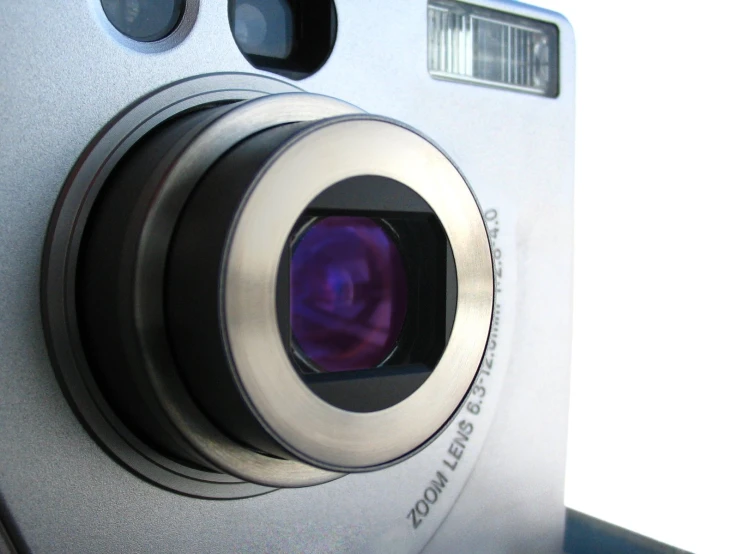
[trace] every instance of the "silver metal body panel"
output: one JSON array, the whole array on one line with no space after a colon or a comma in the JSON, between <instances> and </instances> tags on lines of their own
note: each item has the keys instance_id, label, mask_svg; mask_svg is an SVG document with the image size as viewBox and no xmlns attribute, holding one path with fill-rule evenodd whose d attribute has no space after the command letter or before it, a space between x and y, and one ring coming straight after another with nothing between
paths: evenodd
<instances>
[{"instance_id":1,"label":"silver metal body panel","mask_svg":"<svg viewBox=\"0 0 738 554\"><path fill-rule=\"evenodd\" d=\"M339 22L337 44L330 60L315 76L296 83L306 91L338 97L367 111L404 121L434 139L461 168L484 210L496 209L501 273L493 365L480 414L458 416L475 426L469 442L458 460L450 454L458 420L429 448L408 461L380 472L349 476L318 487L278 491L253 499L221 501L194 499L156 488L120 466L86 433L63 396L47 356L39 307L39 270L46 227L61 186L78 156L95 134L122 109L154 89L193 75L225 71L254 72L235 47L229 28L225 1L202 0L192 32L171 50L155 53L133 51L111 37L94 0L76 0L62 3L39 0L7 0L0 14L0 371L0 499L32 552L416 552L427 546L428 552L551 552L560 549L564 520L563 494L570 343L573 180L573 34L561 16L513 3L484 4L557 23L561 33L561 95L554 99L430 79L426 66L426 2L379 0L370 2L336 0ZM419 525L414 529L412 511L440 470L447 481Z\"/></svg>"}]
</instances>

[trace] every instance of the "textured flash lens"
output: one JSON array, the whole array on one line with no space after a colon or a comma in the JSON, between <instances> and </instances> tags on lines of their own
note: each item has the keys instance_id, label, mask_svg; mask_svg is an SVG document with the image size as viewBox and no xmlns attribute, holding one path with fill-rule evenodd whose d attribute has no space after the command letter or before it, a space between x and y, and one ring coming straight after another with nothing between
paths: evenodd
<instances>
[{"instance_id":1,"label":"textured flash lens","mask_svg":"<svg viewBox=\"0 0 738 554\"><path fill-rule=\"evenodd\" d=\"M553 97L558 94L558 29L553 25L458 2L433 2L428 4L428 61L430 74L437 78L501 87Z\"/></svg>"}]
</instances>

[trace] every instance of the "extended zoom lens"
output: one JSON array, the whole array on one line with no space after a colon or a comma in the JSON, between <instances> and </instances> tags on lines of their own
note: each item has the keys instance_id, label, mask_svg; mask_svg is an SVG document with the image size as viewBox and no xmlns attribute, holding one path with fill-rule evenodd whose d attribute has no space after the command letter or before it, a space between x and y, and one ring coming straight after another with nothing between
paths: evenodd
<instances>
[{"instance_id":1,"label":"extended zoom lens","mask_svg":"<svg viewBox=\"0 0 738 554\"><path fill-rule=\"evenodd\" d=\"M295 93L269 96L241 103L209 105L168 121L141 139L113 169L94 205L82 238L76 281L76 304L86 359L102 395L131 432L166 457L256 483L273 486L305 486L336 478L340 472L366 471L388 466L416 453L440 433L462 403L477 372L490 327L493 295L492 261L485 226L475 200L457 169L434 145L415 132L392 121L362 113L335 99Z\"/></svg>"},{"instance_id":2,"label":"extended zoom lens","mask_svg":"<svg viewBox=\"0 0 738 554\"><path fill-rule=\"evenodd\" d=\"M333 216L324 218L314 223L298 238L292 250L290 284L291 317L290 321L296 354L307 362L313 370L330 372L372 368L384 361L395 348L406 316L408 287L405 270L398 246L387 228L377 221L367 217Z\"/></svg>"}]
</instances>

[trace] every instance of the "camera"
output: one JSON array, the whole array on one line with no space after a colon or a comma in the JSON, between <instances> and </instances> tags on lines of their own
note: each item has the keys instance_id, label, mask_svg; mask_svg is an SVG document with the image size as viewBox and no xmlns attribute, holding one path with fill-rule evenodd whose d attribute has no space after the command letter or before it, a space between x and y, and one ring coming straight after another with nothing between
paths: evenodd
<instances>
[{"instance_id":1,"label":"camera","mask_svg":"<svg viewBox=\"0 0 738 554\"><path fill-rule=\"evenodd\" d=\"M571 302L574 62L573 31L560 15L517 3L478 1L226 0L76 0L60 4L26 0L6 3L0 18L2 213L0 413L0 517L6 550L37 552L336 552L551 551L562 548Z\"/></svg>"}]
</instances>

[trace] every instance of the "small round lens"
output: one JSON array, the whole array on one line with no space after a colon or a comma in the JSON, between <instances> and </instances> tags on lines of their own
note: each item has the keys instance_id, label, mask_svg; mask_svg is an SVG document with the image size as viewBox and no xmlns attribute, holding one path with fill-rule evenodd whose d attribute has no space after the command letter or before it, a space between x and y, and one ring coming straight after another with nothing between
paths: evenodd
<instances>
[{"instance_id":1,"label":"small round lens","mask_svg":"<svg viewBox=\"0 0 738 554\"><path fill-rule=\"evenodd\" d=\"M177 26L184 12L185 6L185 0L102 0L103 11L113 26L124 35L134 40L142 42L151 42L160 40L169 35Z\"/></svg>"},{"instance_id":2,"label":"small round lens","mask_svg":"<svg viewBox=\"0 0 738 554\"><path fill-rule=\"evenodd\" d=\"M394 350L406 316L408 291L406 273L398 247L384 226L375 220L364 217L330 216L317 221L299 238L292 251L290 278L291 323L293 340L302 356L318 370L330 372L372 368L382 363Z\"/></svg>"},{"instance_id":3,"label":"small round lens","mask_svg":"<svg viewBox=\"0 0 738 554\"><path fill-rule=\"evenodd\" d=\"M233 34L238 46L244 54L269 57L270 58L285 59L290 55L293 44L293 15L290 7L286 0L231 0L231 25Z\"/></svg>"}]
</instances>

